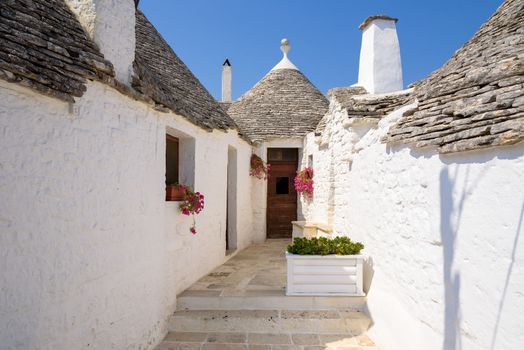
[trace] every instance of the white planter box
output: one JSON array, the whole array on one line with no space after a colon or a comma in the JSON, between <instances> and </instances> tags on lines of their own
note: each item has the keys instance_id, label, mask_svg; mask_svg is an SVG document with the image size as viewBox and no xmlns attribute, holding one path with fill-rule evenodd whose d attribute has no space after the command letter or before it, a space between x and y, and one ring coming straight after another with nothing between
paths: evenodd
<instances>
[{"instance_id":1,"label":"white planter box","mask_svg":"<svg viewBox=\"0 0 524 350\"><path fill-rule=\"evenodd\" d=\"M324 256L314 255L298 255L286 253L287 267L287 282L286 295L333 296L364 296L363 289L363 255L328 255Z\"/></svg>"}]
</instances>

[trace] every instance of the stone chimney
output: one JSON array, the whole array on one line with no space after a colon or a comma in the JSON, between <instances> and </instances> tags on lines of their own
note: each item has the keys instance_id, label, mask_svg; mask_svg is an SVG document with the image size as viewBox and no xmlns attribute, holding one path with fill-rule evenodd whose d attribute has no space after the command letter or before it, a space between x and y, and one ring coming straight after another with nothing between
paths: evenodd
<instances>
[{"instance_id":1,"label":"stone chimney","mask_svg":"<svg viewBox=\"0 0 524 350\"><path fill-rule=\"evenodd\" d=\"M77 16L80 22L90 37L99 47L104 57L113 64L117 79L123 83L130 84L135 53L135 14L137 2L133 0L65 0L70 8Z\"/></svg>"},{"instance_id":2,"label":"stone chimney","mask_svg":"<svg viewBox=\"0 0 524 350\"><path fill-rule=\"evenodd\" d=\"M231 102L232 100L232 67L228 59L226 59L222 66L222 102Z\"/></svg>"},{"instance_id":3,"label":"stone chimney","mask_svg":"<svg viewBox=\"0 0 524 350\"><path fill-rule=\"evenodd\" d=\"M359 27L363 31L360 58L358 84L363 87L370 93L374 94L385 93L402 90L403 86L402 70L399 43L396 30L396 23L398 19L382 15L368 17Z\"/></svg>"}]
</instances>

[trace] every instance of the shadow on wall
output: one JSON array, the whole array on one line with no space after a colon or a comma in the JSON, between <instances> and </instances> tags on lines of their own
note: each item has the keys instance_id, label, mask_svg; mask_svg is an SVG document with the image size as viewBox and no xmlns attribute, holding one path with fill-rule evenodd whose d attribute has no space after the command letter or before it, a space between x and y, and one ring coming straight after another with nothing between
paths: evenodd
<instances>
[{"instance_id":1,"label":"shadow on wall","mask_svg":"<svg viewBox=\"0 0 524 350\"><path fill-rule=\"evenodd\" d=\"M374 269L373 258L370 256L364 260L363 267L363 289L366 294L367 294L370 289L372 282L374 274Z\"/></svg>"},{"instance_id":2,"label":"shadow on wall","mask_svg":"<svg viewBox=\"0 0 524 350\"><path fill-rule=\"evenodd\" d=\"M441 169L440 178L440 232L443 251L443 276L445 299L444 337L443 350L457 350L462 348L460 328L461 324L460 301L460 273L453 270L457 238L462 212L467 195L473 191L487 172L487 167L474 179L470 180L468 175L469 171L466 172L462 186L462 192L458 203L453 202L453 191L458 177L459 165L467 165L472 163L471 154L465 153L446 155L439 155L440 160L445 164L452 164L457 165L455 174L450 175L448 167ZM504 288L500 299L498 312L494 327L490 349L495 349L496 339L500 320L513 267L524 214L524 202L519 219L513 246L512 259L507 272ZM474 163L485 163L495 158L509 160L520 158L524 153L524 148L520 145L500 147L495 150L481 150L475 153Z\"/></svg>"},{"instance_id":3,"label":"shadow on wall","mask_svg":"<svg viewBox=\"0 0 524 350\"><path fill-rule=\"evenodd\" d=\"M440 232L443 251L443 274L445 305L444 332L443 350L454 350L461 349L460 326L460 273L452 271L455 251L458 224L454 227L452 221L454 209L453 196L453 182L450 177L448 168L443 168L440 174ZM460 218L465 197L464 193L458 207L458 218Z\"/></svg>"},{"instance_id":4,"label":"shadow on wall","mask_svg":"<svg viewBox=\"0 0 524 350\"><path fill-rule=\"evenodd\" d=\"M498 332L500 321L504 306L511 275L514 267L516 252L521 231L522 231L522 226L524 214L524 200L523 202L519 218L513 246L510 265L509 266L507 272L503 290L500 300L496 319L494 327L490 349L493 350L495 348Z\"/></svg>"}]
</instances>

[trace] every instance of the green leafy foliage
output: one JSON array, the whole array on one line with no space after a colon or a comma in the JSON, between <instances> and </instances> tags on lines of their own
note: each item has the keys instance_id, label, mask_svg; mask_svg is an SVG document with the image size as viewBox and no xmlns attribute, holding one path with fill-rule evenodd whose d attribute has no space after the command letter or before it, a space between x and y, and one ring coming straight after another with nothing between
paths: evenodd
<instances>
[{"instance_id":1,"label":"green leafy foliage","mask_svg":"<svg viewBox=\"0 0 524 350\"><path fill-rule=\"evenodd\" d=\"M293 243L287 247L287 251L292 254L305 255L327 255L331 254L342 255L357 255L365 246L359 242L353 242L349 237L337 237L330 239L323 237L315 238L294 238Z\"/></svg>"}]
</instances>

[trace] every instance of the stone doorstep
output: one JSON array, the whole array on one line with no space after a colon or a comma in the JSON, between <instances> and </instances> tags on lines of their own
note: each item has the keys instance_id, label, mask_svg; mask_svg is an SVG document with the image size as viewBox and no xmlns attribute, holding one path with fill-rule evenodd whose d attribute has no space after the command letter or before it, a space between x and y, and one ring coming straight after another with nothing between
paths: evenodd
<instances>
[{"instance_id":1,"label":"stone doorstep","mask_svg":"<svg viewBox=\"0 0 524 350\"><path fill-rule=\"evenodd\" d=\"M269 310L280 309L311 310L340 309L345 309L355 311L363 311L366 303L366 297L350 297L338 296L334 297L324 296L286 296L284 290L248 290L244 292L242 296L221 296L220 292L211 290L205 291L187 291L181 294L177 299L177 310L237 310L256 309L260 310L265 309Z\"/></svg>"},{"instance_id":2,"label":"stone doorstep","mask_svg":"<svg viewBox=\"0 0 524 350\"><path fill-rule=\"evenodd\" d=\"M301 333L334 334L361 334L368 330L371 321L365 313L348 310L335 310L330 310L190 310L178 311L173 314L169 323L169 330L176 332L244 332L267 333Z\"/></svg>"},{"instance_id":3,"label":"stone doorstep","mask_svg":"<svg viewBox=\"0 0 524 350\"><path fill-rule=\"evenodd\" d=\"M352 350L379 350L370 338L365 335L352 336L347 334L327 334L321 335L317 334L285 333L215 332L170 332L156 350L200 349L204 350L221 349L227 349L231 350L242 349L268 349L272 350L283 349L290 349L311 350L315 349Z\"/></svg>"},{"instance_id":4,"label":"stone doorstep","mask_svg":"<svg viewBox=\"0 0 524 350\"><path fill-rule=\"evenodd\" d=\"M275 284L273 276L280 278L285 276L285 258L282 253L289 241L283 240L256 244L238 253L224 264L218 267L177 297L177 311L171 317L168 327L170 332L156 350L213 350L217 349L234 350L314 350L322 349L339 350L378 350L365 334L371 322L365 313L366 297L300 296L286 296L280 282Z\"/></svg>"}]
</instances>

